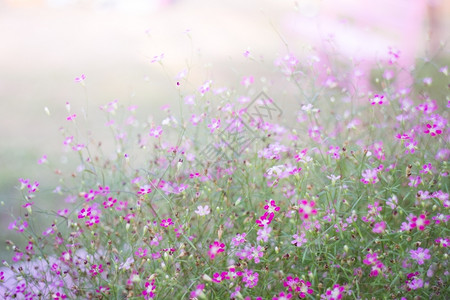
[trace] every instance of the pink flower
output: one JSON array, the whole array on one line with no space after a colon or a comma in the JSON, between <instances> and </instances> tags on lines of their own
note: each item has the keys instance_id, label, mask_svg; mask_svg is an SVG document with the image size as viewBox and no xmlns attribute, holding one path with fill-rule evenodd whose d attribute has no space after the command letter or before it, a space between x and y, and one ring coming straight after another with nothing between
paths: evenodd
<instances>
[{"instance_id":1,"label":"pink flower","mask_svg":"<svg viewBox=\"0 0 450 300\"><path fill-rule=\"evenodd\" d=\"M300 235L296 234L293 235L293 241L291 241L291 244L295 245L297 247L301 247L305 242L306 244L307 240L305 237L305 233L302 232Z\"/></svg>"},{"instance_id":2,"label":"pink flower","mask_svg":"<svg viewBox=\"0 0 450 300\"><path fill-rule=\"evenodd\" d=\"M199 284L194 291L191 291L190 296L191 299L195 298L199 298L203 293L203 292L205 285L203 284Z\"/></svg>"},{"instance_id":3,"label":"pink flower","mask_svg":"<svg viewBox=\"0 0 450 300\"><path fill-rule=\"evenodd\" d=\"M272 230L272 228L268 226L266 226L258 230L257 233L257 242L261 241L262 239L265 242L267 242L270 235L270 233Z\"/></svg>"},{"instance_id":4,"label":"pink flower","mask_svg":"<svg viewBox=\"0 0 450 300\"><path fill-rule=\"evenodd\" d=\"M427 173L431 173L433 168L432 164L430 163L423 165L422 170L419 172L425 174Z\"/></svg>"},{"instance_id":5,"label":"pink flower","mask_svg":"<svg viewBox=\"0 0 450 300\"><path fill-rule=\"evenodd\" d=\"M194 212L200 216L204 216L210 214L210 209L208 205L202 206L199 205L197 208L198 209Z\"/></svg>"},{"instance_id":6,"label":"pink flower","mask_svg":"<svg viewBox=\"0 0 450 300\"><path fill-rule=\"evenodd\" d=\"M208 252L210 259L215 259L215 257L218 253L223 252L224 252L225 244L218 241L214 241L214 243L209 246L210 250Z\"/></svg>"},{"instance_id":7,"label":"pink flower","mask_svg":"<svg viewBox=\"0 0 450 300\"><path fill-rule=\"evenodd\" d=\"M382 95L378 95L376 94L371 100L370 98L371 105L373 105L377 104L382 105L383 103L384 96Z\"/></svg>"},{"instance_id":8,"label":"pink flower","mask_svg":"<svg viewBox=\"0 0 450 300\"><path fill-rule=\"evenodd\" d=\"M152 137L159 138L162 134L162 130L161 126L157 126L159 127L154 127L150 129L149 136L154 136Z\"/></svg>"},{"instance_id":9,"label":"pink flower","mask_svg":"<svg viewBox=\"0 0 450 300\"><path fill-rule=\"evenodd\" d=\"M327 154L331 154L329 155L334 159L339 159L340 157L340 153L339 155L340 148L337 146L333 147L335 146L330 146L329 149L331 150L327 151Z\"/></svg>"},{"instance_id":10,"label":"pink flower","mask_svg":"<svg viewBox=\"0 0 450 300\"><path fill-rule=\"evenodd\" d=\"M162 220L160 224L161 227L166 227L166 228L171 225L174 225L174 223L173 223L171 218L166 219L168 220L164 219Z\"/></svg>"},{"instance_id":11,"label":"pink flower","mask_svg":"<svg viewBox=\"0 0 450 300\"><path fill-rule=\"evenodd\" d=\"M423 214L422 214L418 217L414 216L411 220L411 227L413 228L417 227L417 228L422 231L426 228L424 227L430 223L430 220L427 220L425 215Z\"/></svg>"},{"instance_id":12,"label":"pink flower","mask_svg":"<svg viewBox=\"0 0 450 300\"><path fill-rule=\"evenodd\" d=\"M266 212L264 215L259 218L259 219L255 221L258 225L258 226L263 227L265 227L270 224L272 219L270 219L270 214L269 216Z\"/></svg>"},{"instance_id":13,"label":"pink flower","mask_svg":"<svg viewBox=\"0 0 450 300\"><path fill-rule=\"evenodd\" d=\"M416 250L410 250L410 254L412 259L416 260L419 266L420 265L424 264L424 260L427 260L431 258L431 257L429 254L429 249L424 249L420 247Z\"/></svg>"},{"instance_id":14,"label":"pink flower","mask_svg":"<svg viewBox=\"0 0 450 300\"><path fill-rule=\"evenodd\" d=\"M411 141L405 143L405 149L406 147L405 154L411 153L412 155L418 147L417 146L418 142L412 139L411 140Z\"/></svg>"},{"instance_id":15,"label":"pink flower","mask_svg":"<svg viewBox=\"0 0 450 300\"><path fill-rule=\"evenodd\" d=\"M161 54L156 56L155 56L151 59L150 63L160 62L164 57L164 53Z\"/></svg>"},{"instance_id":16,"label":"pink flower","mask_svg":"<svg viewBox=\"0 0 450 300\"><path fill-rule=\"evenodd\" d=\"M344 294L344 290L345 290L344 286L340 286L339 284L335 284L332 289L326 289L328 290L324 293L326 294L322 294L320 299L327 300L333 300L342 299L342 298Z\"/></svg>"},{"instance_id":17,"label":"pink flower","mask_svg":"<svg viewBox=\"0 0 450 300\"><path fill-rule=\"evenodd\" d=\"M246 233L238 234L240 233L236 234L236 236L232 238L232 242L233 242L235 247L240 246L238 245L242 244L246 242L245 235L246 237Z\"/></svg>"},{"instance_id":18,"label":"pink flower","mask_svg":"<svg viewBox=\"0 0 450 300\"><path fill-rule=\"evenodd\" d=\"M253 272L252 270L245 269L243 273L243 277L242 281L245 282L245 287L250 288L252 288L256 286L258 282L258 278L259 274L257 272Z\"/></svg>"},{"instance_id":19,"label":"pink flower","mask_svg":"<svg viewBox=\"0 0 450 300\"><path fill-rule=\"evenodd\" d=\"M14 256L12 258L13 261L16 262L20 261L22 258L23 257L23 253L21 252L16 252Z\"/></svg>"},{"instance_id":20,"label":"pink flower","mask_svg":"<svg viewBox=\"0 0 450 300\"><path fill-rule=\"evenodd\" d=\"M155 295L154 293L155 289L155 280L153 280L150 282L147 281L145 284L145 288L142 292L142 294L144 297L144 299L153 299Z\"/></svg>"},{"instance_id":21,"label":"pink flower","mask_svg":"<svg viewBox=\"0 0 450 300\"><path fill-rule=\"evenodd\" d=\"M102 264L97 265L95 264L93 265L92 265L90 270L88 271L91 273L92 277L94 277L99 274L103 272L104 271L102 267Z\"/></svg>"},{"instance_id":22,"label":"pink flower","mask_svg":"<svg viewBox=\"0 0 450 300\"><path fill-rule=\"evenodd\" d=\"M373 230L371 230L375 233L384 233L385 229L386 229L386 225L384 221L380 221L382 222L375 223L374 226Z\"/></svg>"},{"instance_id":23,"label":"pink flower","mask_svg":"<svg viewBox=\"0 0 450 300\"><path fill-rule=\"evenodd\" d=\"M141 258L147 256L148 250L146 249L142 249L144 248L139 247L137 251L136 250L135 255L141 257Z\"/></svg>"},{"instance_id":24,"label":"pink flower","mask_svg":"<svg viewBox=\"0 0 450 300\"><path fill-rule=\"evenodd\" d=\"M428 124L426 124L426 128L424 132L425 134L429 134L434 137L434 136L442 134L442 130L439 128L437 124L432 124L434 125Z\"/></svg>"},{"instance_id":25,"label":"pink flower","mask_svg":"<svg viewBox=\"0 0 450 300\"><path fill-rule=\"evenodd\" d=\"M276 205L274 200L270 199L271 200L265 201L269 203L263 207L265 208L263 209L267 210L267 214L269 214L269 218L272 219L273 219L274 215L274 212L278 212L280 209L281 208Z\"/></svg>"},{"instance_id":26,"label":"pink flower","mask_svg":"<svg viewBox=\"0 0 450 300\"><path fill-rule=\"evenodd\" d=\"M193 114L190 119L191 123L195 126L199 124L203 119L202 120L202 115L197 116L194 114Z\"/></svg>"},{"instance_id":27,"label":"pink flower","mask_svg":"<svg viewBox=\"0 0 450 300\"><path fill-rule=\"evenodd\" d=\"M363 263L367 265L376 265L374 264L378 263L377 255L376 251L375 253L369 253L366 255L366 259L363 260Z\"/></svg>"},{"instance_id":28,"label":"pink flower","mask_svg":"<svg viewBox=\"0 0 450 300\"><path fill-rule=\"evenodd\" d=\"M83 208L78 215L78 218L81 219L85 218L86 217L91 215L91 207L86 207L88 208Z\"/></svg>"},{"instance_id":29,"label":"pink flower","mask_svg":"<svg viewBox=\"0 0 450 300\"><path fill-rule=\"evenodd\" d=\"M411 176L409 177L410 183L409 181L408 186L413 187L417 187L422 181L420 176Z\"/></svg>"},{"instance_id":30,"label":"pink flower","mask_svg":"<svg viewBox=\"0 0 450 300\"><path fill-rule=\"evenodd\" d=\"M290 299L292 298L292 294L291 293L285 294L284 292L280 292L278 296L272 298L272 300L285 300Z\"/></svg>"},{"instance_id":31,"label":"pink flower","mask_svg":"<svg viewBox=\"0 0 450 300\"><path fill-rule=\"evenodd\" d=\"M83 73L80 77L76 77L75 80L75 82L83 83L83 82L86 78L86 77Z\"/></svg>"},{"instance_id":32,"label":"pink flower","mask_svg":"<svg viewBox=\"0 0 450 300\"><path fill-rule=\"evenodd\" d=\"M114 206L117 201L118 200L112 197L109 197L106 202L105 200L103 203L103 205L105 209L114 207Z\"/></svg>"},{"instance_id":33,"label":"pink flower","mask_svg":"<svg viewBox=\"0 0 450 300\"><path fill-rule=\"evenodd\" d=\"M301 200L300 203L299 213L303 219L307 219L311 216L309 215L313 215L317 214L317 210L313 208L315 207L315 201L308 201L304 199L305 200Z\"/></svg>"},{"instance_id":34,"label":"pink flower","mask_svg":"<svg viewBox=\"0 0 450 300\"><path fill-rule=\"evenodd\" d=\"M151 186L149 185L145 185L140 188L140 190L136 193L139 195L143 195L148 194L152 192Z\"/></svg>"},{"instance_id":35,"label":"pink flower","mask_svg":"<svg viewBox=\"0 0 450 300\"><path fill-rule=\"evenodd\" d=\"M254 80L253 76L247 76L249 77L244 77L241 83L243 85L246 87L249 87L254 81Z\"/></svg>"},{"instance_id":36,"label":"pink flower","mask_svg":"<svg viewBox=\"0 0 450 300\"><path fill-rule=\"evenodd\" d=\"M212 119L211 122L212 123L208 125L208 128L210 128L212 134L216 129L218 129L220 126L220 121L221 123L220 119Z\"/></svg>"}]
</instances>

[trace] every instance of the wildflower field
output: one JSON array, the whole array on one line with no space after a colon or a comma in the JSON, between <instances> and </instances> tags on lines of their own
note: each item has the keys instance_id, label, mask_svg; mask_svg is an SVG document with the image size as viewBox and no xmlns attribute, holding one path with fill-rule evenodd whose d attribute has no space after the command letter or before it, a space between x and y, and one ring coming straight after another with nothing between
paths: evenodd
<instances>
[{"instance_id":1,"label":"wildflower field","mask_svg":"<svg viewBox=\"0 0 450 300\"><path fill-rule=\"evenodd\" d=\"M165 114L161 123L136 118L139 107L114 100L95 110L74 111L66 102L67 114L61 116L60 140L69 160L77 165L75 169L61 169L52 157L43 156L39 161L43 173L52 173L57 179L54 186L42 187L39 178L18 178L17 200L21 204L20 214L11 214L8 230L15 232L16 239L5 241L11 259L4 260L0 273L0 299L387 299L445 299L450 297L448 256L449 252L449 163L450 152L448 67L437 59L418 59L414 69L404 69L397 64L402 51L391 48L372 67L372 71L362 77L351 60L325 61L323 54L310 49L307 55L286 51L272 63L274 72L262 78L248 74L236 74L236 86L225 86L209 77L198 87L190 83L191 70L187 69L170 78L179 95L177 111L167 105L154 114ZM97 128L85 128L86 121L102 118L111 135L98 137L91 134ZM89 73L75 78L79 88L89 90ZM164 68L164 53L151 58L152 66ZM41 204L50 196L58 201L53 209L43 209ZM283 90L298 102L284 105ZM251 51L244 51L244 59L258 61Z\"/></svg>"}]
</instances>

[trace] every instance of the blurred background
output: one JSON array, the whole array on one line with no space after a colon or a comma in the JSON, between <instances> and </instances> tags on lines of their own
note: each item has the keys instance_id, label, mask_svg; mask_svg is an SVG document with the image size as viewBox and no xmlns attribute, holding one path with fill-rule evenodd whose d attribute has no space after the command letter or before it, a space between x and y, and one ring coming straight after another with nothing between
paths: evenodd
<instances>
[{"instance_id":1,"label":"blurred background","mask_svg":"<svg viewBox=\"0 0 450 300\"><path fill-rule=\"evenodd\" d=\"M61 153L63 138L59 131L60 126L67 126L65 103L70 101L72 112L81 116L86 104L86 92L89 100L88 113L100 117L98 107L116 99L124 105L138 105L137 118L145 120L152 114L156 123L161 121L160 107L166 104L178 106L179 91L176 87L176 77L179 72L189 68L189 86L183 87L186 93L196 90L205 80L213 79L215 87L239 85L244 76L254 76L256 88L262 85L261 77L274 73L274 60L291 52L299 56L310 53L312 48L318 52L337 51L341 55L361 62L362 70L367 71L376 60L385 57L389 47L401 50L400 63L407 68L414 65L416 57L441 57L448 60L449 51L450 1L438 0L270 0L65 0L0 0L0 200L5 203L0 209L0 226L4 230L12 220L11 213L18 215L18 193L15 187L20 177L41 181L43 186L55 178L42 178L42 167L36 163L44 154L57 165L65 161ZM105 119L88 120L92 129L104 127ZM75 81L82 73L86 75L85 88ZM164 54L161 64L151 62L154 57ZM0 242L10 233L0 230ZM242 54L247 50L255 60L249 60ZM51 112L46 115L45 106Z\"/></svg>"}]
</instances>

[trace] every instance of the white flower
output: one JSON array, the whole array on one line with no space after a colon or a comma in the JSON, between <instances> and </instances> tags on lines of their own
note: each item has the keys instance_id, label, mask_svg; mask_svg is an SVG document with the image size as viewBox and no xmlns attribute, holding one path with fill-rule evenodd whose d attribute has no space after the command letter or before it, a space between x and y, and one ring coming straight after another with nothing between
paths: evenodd
<instances>
[{"instance_id":1,"label":"white flower","mask_svg":"<svg viewBox=\"0 0 450 300\"><path fill-rule=\"evenodd\" d=\"M210 209L208 205L203 206L203 207L199 205L197 208L198 209L194 212L201 216L204 216L210 214Z\"/></svg>"}]
</instances>

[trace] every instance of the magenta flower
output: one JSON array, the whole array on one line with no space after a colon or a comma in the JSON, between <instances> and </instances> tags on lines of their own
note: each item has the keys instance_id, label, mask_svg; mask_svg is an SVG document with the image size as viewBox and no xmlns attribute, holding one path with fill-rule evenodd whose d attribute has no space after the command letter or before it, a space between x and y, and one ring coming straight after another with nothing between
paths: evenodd
<instances>
[{"instance_id":1,"label":"magenta flower","mask_svg":"<svg viewBox=\"0 0 450 300\"><path fill-rule=\"evenodd\" d=\"M382 222L375 223L372 231L375 233L384 233L384 232L386 228L386 223L384 221L380 221Z\"/></svg>"},{"instance_id":2,"label":"magenta flower","mask_svg":"<svg viewBox=\"0 0 450 300\"><path fill-rule=\"evenodd\" d=\"M363 260L363 263L367 265L375 265L378 261L377 257L377 253L376 252L374 253L369 253L366 255L366 259Z\"/></svg>"},{"instance_id":3,"label":"magenta flower","mask_svg":"<svg viewBox=\"0 0 450 300\"><path fill-rule=\"evenodd\" d=\"M271 219L272 220L274 216L274 213L279 211L280 209L281 208L276 205L274 200L270 199L271 200L265 201L269 203L265 205L264 208L264 209L268 211L265 213L269 214L269 219Z\"/></svg>"},{"instance_id":4,"label":"magenta flower","mask_svg":"<svg viewBox=\"0 0 450 300\"><path fill-rule=\"evenodd\" d=\"M420 247L416 250L410 250L410 254L412 259L416 260L416 262L420 265L424 264L424 260L427 260L431 258L430 254L429 253L429 249L424 249Z\"/></svg>"},{"instance_id":5,"label":"magenta flower","mask_svg":"<svg viewBox=\"0 0 450 300\"><path fill-rule=\"evenodd\" d=\"M76 77L75 80L75 82L83 83L83 82L86 78L86 77L83 73L80 77Z\"/></svg>"},{"instance_id":6,"label":"magenta flower","mask_svg":"<svg viewBox=\"0 0 450 300\"><path fill-rule=\"evenodd\" d=\"M159 138L162 134L162 130L161 126L157 126L159 127L152 127L154 128L150 129L149 136L154 136L152 137Z\"/></svg>"},{"instance_id":7,"label":"magenta flower","mask_svg":"<svg viewBox=\"0 0 450 300\"><path fill-rule=\"evenodd\" d=\"M225 246L225 244L218 241L214 241L214 243L209 246L210 250L208 252L210 259L215 259L215 257L218 253L223 252L224 252Z\"/></svg>"},{"instance_id":8,"label":"magenta flower","mask_svg":"<svg viewBox=\"0 0 450 300\"><path fill-rule=\"evenodd\" d=\"M208 125L208 129L209 127L211 131L210 132L212 133L217 129L220 127L221 120L219 119L214 119L214 117L211 121L211 124Z\"/></svg>"},{"instance_id":9,"label":"magenta flower","mask_svg":"<svg viewBox=\"0 0 450 300\"><path fill-rule=\"evenodd\" d=\"M437 124L432 124L434 125L428 124L426 124L426 128L424 132L425 134L429 134L434 137L434 136L442 134L442 130L439 128Z\"/></svg>"},{"instance_id":10,"label":"magenta flower","mask_svg":"<svg viewBox=\"0 0 450 300\"><path fill-rule=\"evenodd\" d=\"M270 214L269 216L266 212L265 214L255 221L258 225L260 227L265 227L270 224L272 219L270 219Z\"/></svg>"},{"instance_id":11,"label":"magenta flower","mask_svg":"<svg viewBox=\"0 0 450 300\"><path fill-rule=\"evenodd\" d=\"M106 202L105 200L103 203L103 205L105 209L114 207L114 206L117 201L117 199L110 197L109 197Z\"/></svg>"},{"instance_id":12,"label":"magenta flower","mask_svg":"<svg viewBox=\"0 0 450 300\"><path fill-rule=\"evenodd\" d=\"M91 215L91 207L86 207L88 208L83 208L78 215L78 218L81 219L85 218L86 217Z\"/></svg>"},{"instance_id":13,"label":"magenta flower","mask_svg":"<svg viewBox=\"0 0 450 300\"><path fill-rule=\"evenodd\" d=\"M204 284L201 284L197 285L196 289L192 291L191 290L190 297L191 298L199 298L203 293L204 288L205 286Z\"/></svg>"},{"instance_id":14,"label":"magenta flower","mask_svg":"<svg viewBox=\"0 0 450 300\"><path fill-rule=\"evenodd\" d=\"M320 299L327 300L336 300L341 299L343 298L345 289L344 286L340 286L339 284L335 284L332 289L326 289L328 290L324 293L326 294L322 294Z\"/></svg>"},{"instance_id":15,"label":"magenta flower","mask_svg":"<svg viewBox=\"0 0 450 300\"><path fill-rule=\"evenodd\" d=\"M305 233L302 232L300 235L296 234L293 235L293 241L291 241L291 244L295 245L297 247L301 247L305 242L306 244L307 240L305 237Z\"/></svg>"},{"instance_id":16,"label":"magenta flower","mask_svg":"<svg viewBox=\"0 0 450 300\"><path fill-rule=\"evenodd\" d=\"M22 221L19 217L18 219L13 221L13 222L9 224L8 229L11 230L15 230L18 232L23 232L28 226L28 225L27 221L23 220Z\"/></svg>"},{"instance_id":17,"label":"magenta flower","mask_svg":"<svg viewBox=\"0 0 450 300\"><path fill-rule=\"evenodd\" d=\"M423 165L422 170L421 169L420 173L424 174L433 172L432 171L433 167L431 163L430 163Z\"/></svg>"},{"instance_id":18,"label":"magenta flower","mask_svg":"<svg viewBox=\"0 0 450 300\"><path fill-rule=\"evenodd\" d=\"M382 105L384 101L384 96L382 95L378 95L376 94L371 100L370 98L371 105L373 105L377 104Z\"/></svg>"},{"instance_id":19,"label":"magenta flower","mask_svg":"<svg viewBox=\"0 0 450 300\"><path fill-rule=\"evenodd\" d=\"M426 228L424 227L430 223L430 220L427 220L425 215L423 214L422 214L417 217L415 215L411 220L411 227L413 228L417 227L417 228L422 231Z\"/></svg>"},{"instance_id":20,"label":"magenta flower","mask_svg":"<svg viewBox=\"0 0 450 300\"><path fill-rule=\"evenodd\" d=\"M99 274L103 272L104 271L102 265L102 264L97 265L95 264L93 265L92 265L90 270L88 271L91 273L92 277L94 277Z\"/></svg>"},{"instance_id":21,"label":"magenta flower","mask_svg":"<svg viewBox=\"0 0 450 300\"><path fill-rule=\"evenodd\" d=\"M412 155L418 147L417 146L418 142L412 139L411 140L411 141L405 143L405 149L406 147L405 154L411 153Z\"/></svg>"},{"instance_id":22,"label":"magenta flower","mask_svg":"<svg viewBox=\"0 0 450 300\"><path fill-rule=\"evenodd\" d=\"M166 219L168 220L164 219L162 220L160 224L161 227L165 227L167 228L169 226L174 225L174 224L171 218Z\"/></svg>"},{"instance_id":23,"label":"magenta flower","mask_svg":"<svg viewBox=\"0 0 450 300\"><path fill-rule=\"evenodd\" d=\"M147 281L145 284L145 288L142 292L142 294L144 297L144 299L153 299L155 296L154 292L155 290L155 280L153 280L150 282Z\"/></svg>"},{"instance_id":24,"label":"magenta flower","mask_svg":"<svg viewBox=\"0 0 450 300\"><path fill-rule=\"evenodd\" d=\"M285 294L284 292L280 292L278 296L273 297L272 300L285 300L290 299L292 298L292 294L290 293Z\"/></svg>"},{"instance_id":25,"label":"magenta flower","mask_svg":"<svg viewBox=\"0 0 450 300\"><path fill-rule=\"evenodd\" d=\"M137 251L136 250L135 255L141 257L141 258L147 256L148 250L146 249L142 249L144 248L139 247Z\"/></svg>"},{"instance_id":26,"label":"magenta flower","mask_svg":"<svg viewBox=\"0 0 450 300\"><path fill-rule=\"evenodd\" d=\"M367 184L371 183L374 184L378 182L379 180L377 174L383 169L383 165L380 165L379 167L372 169L366 169L366 170L362 172L362 177L361 182L365 183L363 184Z\"/></svg>"},{"instance_id":27,"label":"magenta flower","mask_svg":"<svg viewBox=\"0 0 450 300\"><path fill-rule=\"evenodd\" d=\"M412 187L416 187L420 184L421 184L422 181L420 176L410 176L409 179L410 183L409 181L408 186Z\"/></svg>"},{"instance_id":28,"label":"magenta flower","mask_svg":"<svg viewBox=\"0 0 450 300\"><path fill-rule=\"evenodd\" d=\"M306 294L313 294L314 290L309 287L311 287L311 283L308 281L300 280L299 284L296 288L296 290L299 294L300 299L301 298L305 298L306 296Z\"/></svg>"},{"instance_id":29,"label":"magenta flower","mask_svg":"<svg viewBox=\"0 0 450 300\"><path fill-rule=\"evenodd\" d=\"M256 286L258 282L258 278L259 274L257 272L253 272L252 270L245 269L243 273L243 277L242 281L245 282L245 287L250 288L252 288Z\"/></svg>"},{"instance_id":30,"label":"magenta flower","mask_svg":"<svg viewBox=\"0 0 450 300\"><path fill-rule=\"evenodd\" d=\"M236 236L232 238L232 241L235 247L237 247L241 244L245 243L246 241L245 236L246 238L246 233L238 234L240 233L236 234Z\"/></svg>"},{"instance_id":31,"label":"magenta flower","mask_svg":"<svg viewBox=\"0 0 450 300\"><path fill-rule=\"evenodd\" d=\"M327 151L327 154L331 154L329 155L334 159L339 159L340 157L340 153L339 155L340 148L337 146L333 147L335 146L330 146L329 149L329 151Z\"/></svg>"},{"instance_id":32,"label":"magenta flower","mask_svg":"<svg viewBox=\"0 0 450 300\"><path fill-rule=\"evenodd\" d=\"M300 206L299 210L298 210L301 217L305 220L309 218L311 214L312 215L316 215L317 214L317 210L313 207L315 207L315 202L313 201L308 201L305 199L301 200L300 201L299 207Z\"/></svg>"},{"instance_id":33,"label":"magenta flower","mask_svg":"<svg viewBox=\"0 0 450 300\"><path fill-rule=\"evenodd\" d=\"M140 190L136 193L139 195L144 195L148 194L152 192L151 186L149 185L145 185L140 188Z\"/></svg>"}]
</instances>

